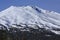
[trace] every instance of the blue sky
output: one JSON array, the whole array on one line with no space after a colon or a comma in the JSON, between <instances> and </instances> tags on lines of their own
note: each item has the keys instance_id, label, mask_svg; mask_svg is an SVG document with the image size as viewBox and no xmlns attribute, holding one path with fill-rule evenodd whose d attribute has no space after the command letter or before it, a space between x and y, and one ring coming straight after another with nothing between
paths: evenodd
<instances>
[{"instance_id":1,"label":"blue sky","mask_svg":"<svg viewBox=\"0 0 60 40\"><path fill-rule=\"evenodd\" d=\"M39 7L47 10L59 12L60 14L60 0L0 0L0 11L1 11L11 6L11 5L18 6L24 6L28 5L35 6L39 6Z\"/></svg>"}]
</instances>

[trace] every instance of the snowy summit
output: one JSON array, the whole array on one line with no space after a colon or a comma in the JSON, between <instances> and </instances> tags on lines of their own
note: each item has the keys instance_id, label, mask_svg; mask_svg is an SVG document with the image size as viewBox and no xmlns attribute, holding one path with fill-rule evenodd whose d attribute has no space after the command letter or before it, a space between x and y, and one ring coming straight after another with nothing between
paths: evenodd
<instances>
[{"instance_id":1,"label":"snowy summit","mask_svg":"<svg viewBox=\"0 0 60 40\"><path fill-rule=\"evenodd\" d=\"M35 7L31 7L31 6L22 6L22 7L16 7L16 6L12 6L6 9L7 9L0 12L0 24L1 26L0 26L0 29L1 29L1 27L3 27L3 24L7 29L11 27L22 28L26 27L25 25L28 25L27 27L29 28L34 28L34 29L45 28L47 30L51 31L52 32L57 34L60 34L60 14L56 12L52 11L45 10L38 7L36 6ZM20 25L21 27L18 27ZM36 26L37 24L38 26ZM26 24L24 25L24 24ZM15 25L16 24L16 25Z\"/></svg>"}]
</instances>

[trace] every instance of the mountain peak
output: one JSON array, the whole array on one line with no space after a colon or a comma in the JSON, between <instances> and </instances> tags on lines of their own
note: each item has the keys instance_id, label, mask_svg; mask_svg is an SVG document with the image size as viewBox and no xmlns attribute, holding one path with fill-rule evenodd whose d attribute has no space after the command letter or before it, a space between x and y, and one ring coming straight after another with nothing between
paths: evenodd
<instances>
[{"instance_id":1,"label":"mountain peak","mask_svg":"<svg viewBox=\"0 0 60 40\"><path fill-rule=\"evenodd\" d=\"M14 24L20 25L21 23L29 26L28 27L30 27L36 29L36 28L39 29L39 28L45 28L46 30L50 30L50 31L53 30L52 32L55 32L55 30L53 30L53 28L58 29L60 28L60 18L59 17L60 17L60 14L57 13L57 12L51 12L47 10L42 9L36 6L35 7L32 7L32 6L21 6L21 7L17 7L17 6L11 6L5 10L4 10L2 12L0 12L0 24L1 24L5 26L8 28L11 27ZM14 26L16 26L18 29L19 27L18 27L15 25ZM24 26L25 28L26 26ZM35 26L38 25L38 26ZM56 17L56 16L58 16ZM23 25L22 25L23 26ZM32 26L31 26L32 25ZM20 27L21 28L21 27Z\"/></svg>"},{"instance_id":2,"label":"mountain peak","mask_svg":"<svg viewBox=\"0 0 60 40\"><path fill-rule=\"evenodd\" d=\"M39 12L43 12L44 13L48 10L45 10L36 6L20 6L22 7L18 6L10 6L10 7L2 11L2 12L6 11L6 12L10 10L22 9L26 9L31 10L33 9Z\"/></svg>"}]
</instances>

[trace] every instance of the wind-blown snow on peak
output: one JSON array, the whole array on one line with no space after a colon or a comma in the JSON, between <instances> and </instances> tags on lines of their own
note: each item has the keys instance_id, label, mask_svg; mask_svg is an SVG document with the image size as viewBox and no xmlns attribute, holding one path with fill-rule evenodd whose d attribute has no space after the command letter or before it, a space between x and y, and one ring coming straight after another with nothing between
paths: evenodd
<instances>
[{"instance_id":1,"label":"wind-blown snow on peak","mask_svg":"<svg viewBox=\"0 0 60 40\"><path fill-rule=\"evenodd\" d=\"M29 23L29 22L33 22L34 23L35 21L37 21L38 18L38 15L37 14L39 13L37 11L30 6L26 6L26 7L14 7L14 6L9 7L9 8L1 12L1 14L5 17L9 18L11 20L12 19L12 22L14 22L15 19L16 19L16 23L18 23L19 24L20 22ZM38 9L37 9L38 10ZM8 16L8 17L7 16ZM10 18L9 17L10 17Z\"/></svg>"},{"instance_id":2,"label":"wind-blown snow on peak","mask_svg":"<svg viewBox=\"0 0 60 40\"><path fill-rule=\"evenodd\" d=\"M33 29L46 28L44 29L49 30L57 34L60 32L58 31L56 29L60 29L60 14L56 12L51 11L51 12L47 10L42 9L36 6L35 7L27 6L18 7L16 6L12 6L8 8L7 9L2 11L1 13L0 11L0 24L1 24L7 27L8 28L12 27L10 26L18 28L22 28L27 27L23 25L26 24L24 25L28 25L28 28L35 28ZM20 25L21 26L21 25L24 26L24 27L18 27L14 24ZM56 30L57 31L56 33L55 30ZM36 27L36 25L37 25L37 26Z\"/></svg>"}]
</instances>

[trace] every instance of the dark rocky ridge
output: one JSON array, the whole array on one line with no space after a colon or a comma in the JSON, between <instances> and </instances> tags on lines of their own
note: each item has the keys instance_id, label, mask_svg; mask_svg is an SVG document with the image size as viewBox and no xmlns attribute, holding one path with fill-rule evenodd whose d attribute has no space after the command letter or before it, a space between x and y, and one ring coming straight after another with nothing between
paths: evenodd
<instances>
[{"instance_id":1,"label":"dark rocky ridge","mask_svg":"<svg viewBox=\"0 0 60 40\"><path fill-rule=\"evenodd\" d=\"M2 30L4 29L0 30L0 40L60 40L60 35L58 35L54 33L50 32L52 31L46 30L43 28L37 29L29 28L30 31L21 31L20 29L16 28L9 28L9 30L5 29L7 30Z\"/></svg>"}]
</instances>

